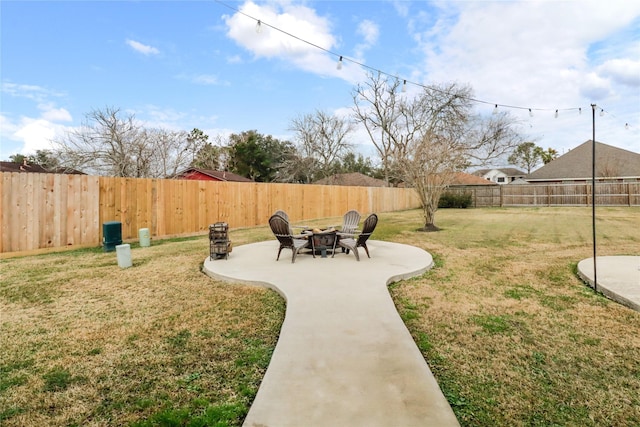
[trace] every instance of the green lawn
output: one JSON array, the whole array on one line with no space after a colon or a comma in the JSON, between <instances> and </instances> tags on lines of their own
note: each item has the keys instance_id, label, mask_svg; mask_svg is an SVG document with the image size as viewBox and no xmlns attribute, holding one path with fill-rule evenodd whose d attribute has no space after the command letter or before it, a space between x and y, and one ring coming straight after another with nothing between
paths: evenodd
<instances>
[{"instance_id":1,"label":"green lawn","mask_svg":"<svg viewBox=\"0 0 640 427\"><path fill-rule=\"evenodd\" d=\"M100 248L0 260L0 424L9 426L240 425L256 392L276 342L285 309L284 301L272 290L216 282L199 271L208 252L208 241L203 237L155 242L148 248L133 247L134 268L118 269L114 253L104 253ZM439 210L436 218L440 233L422 233L420 211L382 214L373 238L413 244L433 253L437 267L421 277L394 284L390 290L399 310L463 426L640 426L640 314L595 294L575 277L576 262L592 255L590 208L513 209ZM598 255L640 254L640 208L598 208ZM273 238L267 227L232 231L234 245Z\"/></svg>"}]
</instances>

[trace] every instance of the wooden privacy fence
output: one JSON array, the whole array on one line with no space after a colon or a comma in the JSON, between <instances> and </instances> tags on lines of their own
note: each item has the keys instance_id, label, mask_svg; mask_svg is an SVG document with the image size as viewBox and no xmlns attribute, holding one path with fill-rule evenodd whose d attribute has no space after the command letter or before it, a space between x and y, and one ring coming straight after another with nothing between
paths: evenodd
<instances>
[{"instance_id":1,"label":"wooden privacy fence","mask_svg":"<svg viewBox=\"0 0 640 427\"><path fill-rule=\"evenodd\" d=\"M357 187L270 183L251 183L100 177L94 176L3 172L0 179L1 223L0 253L68 246L102 245L102 224L109 221L122 222L122 240L136 239L140 228L148 228L152 236L159 237L195 234L207 231L210 224L220 221L227 222L232 228L261 225L266 225L271 214L278 209L286 210L293 222L343 215L348 209L355 209L363 213L396 211L419 207L419 201L414 190L405 188Z\"/></svg>"},{"instance_id":2,"label":"wooden privacy fence","mask_svg":"<svg viewBox=\"0 0 640 427\"><path fill-rule=\"evenodd\" d=\"M458 194L471 194L474 207L558 206L592 206L592 183L578 183L576 184L532 184L485 186L459 186L448 188L447 192ZM614 183L596 183L596 206L640 206L640 182Z\"/></svg>"}]
</instances>

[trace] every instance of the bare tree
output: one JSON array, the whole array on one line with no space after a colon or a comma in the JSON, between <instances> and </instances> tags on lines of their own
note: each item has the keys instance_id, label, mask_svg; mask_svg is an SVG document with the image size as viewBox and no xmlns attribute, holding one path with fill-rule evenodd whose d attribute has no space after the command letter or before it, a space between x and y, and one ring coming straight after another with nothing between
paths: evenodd
<instances>
[{"instance_id":1,"label":"bare tree","mask_svg":"<svg viewBox=\"0 0 640 427\"><path fill-rule=\"evenodd\" d=\"M176 173L179 169L188 167L202 144L198 141L189 140L185 131L171 131L160 129L145 129L135 118L133 114L123 115L119 109L108 107L102 110L96 109L87 114L81 126L68 133L62 140L54 141L63 165L99 175L126 177L167 177Z\"/></svg>"},{"instance_id":2,"label":"bare tree","mask_svg":"<svg viewBox=\"0 0 640 427\"><path fill-rule=\"evenodd\" d=\"M185 131L173 131L162 129L150 129L146 131L147 141L152 150L147 176L160 178L173 177L180 171L189 167L193 162L204 143L197 139L189 138L189 134Z\"/></svg>"},{"instance_id":3,"label":"bare tree","mask_svg":"<svg viewBox=\"0 0 640 427\"><path fill-rule=\"evenodd\" d=\"M214 137L214 143L209 142L209 136L203 133L200 129L194 128L189 135L188 138L201 144L201 147L196 156L191 166L211 170L217 170L222 171L226 170L229 156L228 143L223 136L219 134Z\"/></svg>"},{"instance_id":4,"label":"bare tree","mask_svg":"<svg viewBox=\"0 0 640 427\"><path fill-rule=\"evenodd\" d=\"M349 152L351 148L347 138L354 126L349 121L316 109L314 114L305 114L292 120L290 128L296 135L296 139L299 143L299 149L303 157L311 158L318 169L314 173L316 179L326 177L332 173L332 168L341 155Z\"/></svg>"},{"instance_id":5,"label":"bare tree","mask_svg":"<svg viewBox=\"0 0 640 427\"><path fill-rule=\"evenodd\" d=\"M364 125L381 156L386 180L392 178L394 174L407 185L415 189L421 201L425 223L423 229L427 231L437 230L435 223L435 214L442 191L451 183L455 174L474 164L482 164L501 156L521 142L521 137L512 129L513 121L505 112L487 119L472 114L472 94L470 88L453 84L425 87L421 93L411 99L396 95L399 84L396 80L382 79L380 75L370 75L369 82L364 86L359 86L354 97L357 120Z\"/></svg>"},{"instance_id":6,"label":"bare tree","mask_svg":"<svg viewBox=\"0 0 640 427\"><path fill-rule=\"evenodd\" d=\"M400 83L397 79L391 80L383 78L381 74L370 74L368 80L356 87L352 93L354 104L354 113L356 122L362 124L380 156L383 175L388 184L391 180L393 161L393 153L398 143L397 139L406 134L398 129L400 125L398 117L400 98L398 94Z\"/></svg>"}]
</instances>

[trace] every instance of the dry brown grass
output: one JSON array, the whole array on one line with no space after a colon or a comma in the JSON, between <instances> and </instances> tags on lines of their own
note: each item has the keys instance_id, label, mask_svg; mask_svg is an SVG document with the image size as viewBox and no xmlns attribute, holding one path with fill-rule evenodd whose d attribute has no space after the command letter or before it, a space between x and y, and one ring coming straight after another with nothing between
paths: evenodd
<instances>
[{"instance_id":1,"label":"dry brown grass","mask_svg":"<svg viewBox=\"0 0 640 427\"><path fill-rule=\"evenodd\" d=\"M277 339L284 312L284 301L270 290L216 282L199 271L208 250L206 237L152 243L150 248L133 247L134 268L118 269L115 254L96 249L1 260L0 296L0 424L10 426L73 425L107 426L126 425L182 425L191 422L239 426L250 405ZM640 314L594 294L574 276L575 263L592 255L590 210L579 208L440 210L437 216L440 233L415 232L421 225L420 211L383 214L373 238L414 244L434 254L438 266L424 276L392 286L394 300L463 426L562 426L640 425ZM638 254L640 250L639 208L599 208L598 213L599 255ZM234 245L271 238L268 228L263 227L233 231Z\"/></svg>"},{"instance_id":2,"label":"dry brown grass","mask_svg":"<svg viewBox=\"0 0 640 427\"><path fill-rule=\"evenodd\" d=\"M640 426L640 314L594 294L574 275L575 263L592 255L590 210L578 208L539 209L441 210L438 215L443 232L428 234L405 233L399 240L423 247L436 256L439 266L422 278L405 282L393 287L392 292L397 305L461 422L464 426L514 426L547 425L598 426ZM640 210L633 208L599 208L598 221L598 255L640 254ZM386 220L407 223L412 212L403 217ZM421 219L416 215L416 228Z\"/></svg>"},{"instance_id":3,"label":"dry brown grass","mask_svg":"<svg viewBox=\"0 0 640 427\"><path fill-rule=\"evenodd\" d=\"M270 290L219 283L199 272L208 250L206 238L197 238L133 249L134 268L118 269L115 253L104 253L98 250L72 252L14 259L3 261L0 300L2 346L0 352L2 379L0 386L1 424L9 426L76 425L124 425L146 419L158 413L186 408L190 418L202 415L209 407L231 406L237 414L229 424L238 424L254 395L276 341L285 307L280 297ZM237 232L237 243L253 238L249 234L265 233L259 230Z\"/></svg>"}]
</instances>

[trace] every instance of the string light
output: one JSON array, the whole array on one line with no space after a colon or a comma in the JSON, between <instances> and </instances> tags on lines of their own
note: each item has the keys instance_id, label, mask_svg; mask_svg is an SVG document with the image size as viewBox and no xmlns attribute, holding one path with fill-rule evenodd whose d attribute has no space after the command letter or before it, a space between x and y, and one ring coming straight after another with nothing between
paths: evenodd
<instances>
[{"instance_id":1,"label":"string light","mask_svg":"<svg viewBox=\"0 0 640 427\"><path fill-rule=\"evenodd\" d=\"M290 37L298 40L325 52L339 57L336 67L337 70L341 70L343 66L343 59L351 62L361 67L378 73L385 76L394 77L390 74L352 59L343 58L343 56L301 38L278 28L265 23L260 20L249 15L232 6L227 4L220 0L213 0L216 2L240 14L256 21L256 32L261 34L263 25L265 25ZM465 97L466 100L477 103L494 105L493 114L497 114L498 107L502 107L512 109L528 110L530 118L534 116L532 108L519 106L493 103L482 100L469 97ZM438 87L429 86L403 79L401 90L404 94L407 90L407 82L422 88L439 91ZM560 110L568 111L577 109L579 114L582 115L582 107L575 108L555 109L555 117L557 118ZM600 107L600 117L604 116L604 110ZM536 110L543 111L552 111L554 110L536 108ZM625 129L629 129L630 125L626 122Z\"/></svg>"},{"instance_id":2,"label":"string light","mask_svg":"<svg viewBox=\"0 0 640 427\"><path fill-rule=\"evenodd\" d=\"M629 130L630 127L628 123L625 123L625 129L628 130Z\"/></svg>"}]
</instances>

